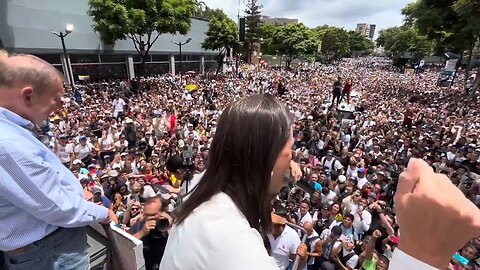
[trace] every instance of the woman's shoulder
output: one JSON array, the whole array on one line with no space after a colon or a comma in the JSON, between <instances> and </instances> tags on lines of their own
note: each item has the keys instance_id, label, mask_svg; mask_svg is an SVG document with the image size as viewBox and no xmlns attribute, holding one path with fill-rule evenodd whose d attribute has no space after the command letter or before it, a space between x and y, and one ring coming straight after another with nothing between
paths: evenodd
<instances>
[{"instance_id":1,"label":"woman's shoulder","mask_svg":"<svg viewBox=\"0 0 480 270\"><path fill-rule=\"evenodd\" d=\"M170 233L166 253L164 256L165 262L162 261L162 267L175 265L175 269L213 269L250 269L252 268L241 266L232 267L232 262L239 261L245 261L245 264L253 263L258 265L267 266L262 269L276 269L275 265L268 255L264 247L262 238L256 230L251 228L249 224L243 215L233 202L229 196L223 193L219 193L206 202L197 207L181 224L175 225ZM175 254L168 254L168 250L181 250L188 248L190 251L190 260L178 261L173 258Z\"/></svg>"}]
</instances>

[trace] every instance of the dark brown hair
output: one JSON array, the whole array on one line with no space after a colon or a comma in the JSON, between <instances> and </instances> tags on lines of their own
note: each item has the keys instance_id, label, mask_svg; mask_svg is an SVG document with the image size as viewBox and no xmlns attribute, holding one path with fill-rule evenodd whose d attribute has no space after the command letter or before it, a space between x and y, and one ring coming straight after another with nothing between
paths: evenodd
<instances>
[{"instance_id":1,"label":"dark brown hair","mask_svg":"<svg viewBox=\"0 0 480 270\"><path fill-rule=\"evenodd\" d=\"M193 193L176 211L176 224L180 224L199 206L220 192L226 193L233 201L249 222L250 226L264 233L271 232L271 212L272 208L271 201L273 197L269 190L272 169L280 153L291 136L291 125L290 114L282 104L270 94L257 94L230 104L223 112L219 119L217 129L209 153L209 163L205 174Z\"/></svg>"}]
</instances>

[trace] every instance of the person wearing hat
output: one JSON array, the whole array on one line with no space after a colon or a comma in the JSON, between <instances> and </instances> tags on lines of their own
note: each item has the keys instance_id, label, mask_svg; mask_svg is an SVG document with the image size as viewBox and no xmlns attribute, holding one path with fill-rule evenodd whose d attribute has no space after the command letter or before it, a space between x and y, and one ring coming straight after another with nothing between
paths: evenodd
<instances>
[{"instance_id":1,"label":"person wearing hat","mask_svg":"<svg viewBox=\"0 0 480 270\"><path fill-rule=\"evenodd\" d=\"M304 259L300 264L297 269L299 270L304 268L306 264L306 253L306 246L300 242L300 238L297 232L293 229L286 225L286 219L279 215L272 213L272 221L273 225L272 232L267 235L270 246L270 254L274 259L279 269L283 270L288 269L290 264L290 260L297 254L303 255Z\"/></svg>"},{"instance_id":2,"label":"person wearing hat","mask_svg":"<svg viewBox=\"0 0 480 270\"><path fill-rule=\"evenodd\" d=\"M327 153L327 155L321 158L320 163L322 166L322 167L331 171L333 170L338 172L339 174L343 174L343 167L340 161L333 156L333 150L328 150Z\"/></svg>"},{"instance_id":3,"label":"person wearing hat","mask_svg":"<svg viewBox=\"0 0 480 270\"><path fill-rule=\"evenodd\" d=\"M102 190L98 188L94 188L91 193L93 194L93 202L99 205L101 205L107 208L110 208L112 205L110 201L107 197L102 194Z\"/></svg>"},{"instance_id":4,"label":"person wearing hat","mask_svg":"<svg viewBox=\"0 0 480 270\"><path fill-rule=\"evenodd\" d=\"M137 143L139 139L136 132L135 127L133 123L133 120L129 118L128 117L125 121L125 125L123 130L120 136L123 135L124 135L126 140L128 143L128 149L130 150L135 148L136 146L137 148Z\"/></svg>"},{"instance_id":5,"label":"person wearing hat","mask_svg":"<svg viewBox=\"0 0 480 270\"><path fill-rule=\"evenodd\" d=\"M312 218L314 226L314 228L318 234L321 234L325 229L329 228L331 224L335 221L334 218L332 218L330 214L331 212L331 208L332 207L327 204L323 204L321 208L315 213L314 214Z\"/></svg>"},{"instance_id":6,"label":"person wearing hat","mask_svg":"<svg viewBox=\"0 0 480 270\"><path fill-rule=\"evenodd\" d=\"M74 150L76 158L81 160L83 164L87 166L91 163L92 163L93 156L95 148L93 144L87 141L87 137L85 136L80 136L79 139L79 144L75 146Z\"/></svg>"},{"instance_id":7,"label":"person wearing hat","mask_svg":"<svg viewBox=\"0 0 480 270\"><path fill-rule=\"evenodd\" d=\"M72 145L73 144L68 143L68 135L64 134L62 134L58 136L58 137L55 141L54 147L54 151L59 158L63 165L68 168L71 168L73 164L74 156L74 149Z\"/></svg>"},{"instance_id":8,"label":"person wearing hat","mask_svg":"<svg viewBox=\"0 0 480 270\"><path fill-rule=\"evenodd\" d=\"M366 184L369 182L367 178L366 177L367 170L364 168L362 167L358 169L357 174L357 187L361 190L364 186Z\"/></svg>"}]
</instances>

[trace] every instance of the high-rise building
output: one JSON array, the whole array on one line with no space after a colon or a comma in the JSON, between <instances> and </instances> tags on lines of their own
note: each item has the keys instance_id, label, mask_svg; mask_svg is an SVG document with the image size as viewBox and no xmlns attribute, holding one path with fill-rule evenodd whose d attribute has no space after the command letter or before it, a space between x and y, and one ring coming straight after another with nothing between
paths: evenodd
<instances>
[{"instance_id":1,"label":"high-rise building","mask_svg":"<svg viewBox=\"0 0 480 270\"><path fill-rule=\"evenodd\" d=\"M262 16L261 18L262 22L266 24L277 25L284 25L289 24L298 23L298 19L284 18L276 17Z\"/></svg>"},{"instance_id":2,"label":"high-rise building","mask_svg":"<svg viewBox=\"0 0 480 270\"><path fill-rule=\"evenodd\" d=\"M368 38L373 39L373 38L375 34L376 26L375 24L359 23L358 23L355 31L363 35Z\"/></svg>"}]
</instances>

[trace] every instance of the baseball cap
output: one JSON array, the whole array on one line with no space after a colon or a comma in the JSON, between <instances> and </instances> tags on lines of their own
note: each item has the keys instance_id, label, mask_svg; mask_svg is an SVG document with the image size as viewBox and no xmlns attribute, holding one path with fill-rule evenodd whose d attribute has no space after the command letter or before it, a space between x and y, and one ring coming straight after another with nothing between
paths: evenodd
<instances>
[{"instance_id":1,"label":"baseball cap","mask_svg":"<svg viewBox=\"0 0 480 270\"><path fill-rule=\"evenodd\" d=\"M80 164L83 162L79 159L75 159L73 162L74 165Z\"/></svg>"},{"instance_id":2,"label":"baseball cap","mask_svg":"<svg viewBox=\"0 0 480 270\"><path fill-rule=\"evenodd\" d=\"M80 136L79 139L80 141L85 140L88 138L85 136Z\"/></svg>"},{"instance_id":3,"label":"baseball cap","mask_svg":"<svg viewBox=\"0 0 480 270\"><path fill-rule=\"evenodd\" d=\"M102 192L101 191L99 188L95 188L92 190L92 194L94 194L94 195Z\"/></svg>"},{"instance_id":4,"label":"baseball cap","mask_svg":"<svg viewBox=\"0 0 480 270\"><path fill-rule=\"evenodd\" d=\"M68 135L66 134L61 134L60 136L59 134L59 139L64 139L68 138Z\"/></svg>"},{"instance_id":5,"label":"baseball cap","mask_svg":"<svg viewBox=\"0 0 480 270\"><path fill-rule=\"evenodd\" d=\"M344 183L346 182L346 177L344 175L340 175L338 178L338 182L343 184Z\"/></svg>"},{"instance_id":6,"label":"baseball cap","mask_svg":"<svg viewBox=\"0 0 480 270\"><path fill-rule=\"evenodd\" d=\"M333 155L333 151L332 150L328 150L327 153L327 155Z\"/></svg>"},{"instance_id":7,"label":"baseball cap","mask_svg":"<svg viewBox=\"0 0 480 270\"><path fill-rule=\"evenodd\" d=\"M360 168L359 168L357 172L360 173L366 173L366 169L362 167Z\"/></svg>"},{"instance_id":8,"label":"baseball cap","mask_svg":"<svg viewBox=\"0 0 480 270\"><path fill-rule=\"evenodd\" d=\"M86 167L89 169L94 168L96 168L96 165L94 164L90 164Z\"/></svg>"},{"instance_id":9,"label":"baseball cap","mask_svg":"<svg viewBox=\"0 0 480 270\"><path fill-rule=\"evenodd\" d=\"M377 194L374 192L370 192L368 196L369 197L377 199L375 198L377 198Z\"/></svg>"},{"instance_id":10,"label":"baseball cap","mask_svg":"<svg viewBox=\"0 0 480 270\"><path fill-rule=\"evenodd\" d=\"M119 174L117 170L110 170L108 174L110 177L117 177Z\"/></svg>"}]
</instances>

